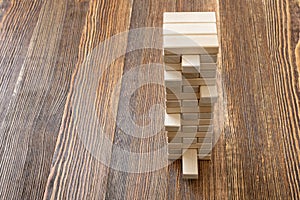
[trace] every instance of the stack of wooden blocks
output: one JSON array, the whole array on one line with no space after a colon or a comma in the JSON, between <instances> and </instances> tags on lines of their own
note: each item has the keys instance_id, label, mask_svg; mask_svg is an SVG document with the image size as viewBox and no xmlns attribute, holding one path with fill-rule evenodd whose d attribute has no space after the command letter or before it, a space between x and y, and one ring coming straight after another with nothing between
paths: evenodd
<instances>
[{"instance_id":1,"label":"stack of wooden blocks","mask_svg":"<svg viewBox=\"0 0 300 200\"><path fill-rule=\"evenodd\" d=\"M194 179L198 179L198 159L203 160L210 160L212 147L212 136L213 128L212 124L214 105L217 99L216 79L217 57L219 46L217 33L216 16L214 12L170 12L164 13L163 36L164 57L166 94L166 104L165 127L168 137L168 159L173 160L182 158L183 178Z\"/></svg>"}]
</instances>

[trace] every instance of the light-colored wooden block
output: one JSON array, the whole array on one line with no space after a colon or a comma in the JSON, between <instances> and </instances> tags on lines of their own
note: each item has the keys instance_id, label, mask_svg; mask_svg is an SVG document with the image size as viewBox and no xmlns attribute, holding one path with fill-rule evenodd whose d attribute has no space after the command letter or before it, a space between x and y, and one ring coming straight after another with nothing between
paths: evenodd
<instances>
[{"instance_id":1,"label":"light-colored wooden block","mask_svg":"<svg viewBox=\"0 0 300 200\"><path fill-rule=\"evenodd\" d=\"M206 137L200 137L196 138L198 139L198 143L212 143L212 138L208 136L204 136Z\"/></svg>"},{"instance_id":2,"label":"light-colored wooden block","mask_svg":"<svg viewBox=\"0 0 300 200\"><path fill-rule=\"evenodd\" d=\"M200 91L200 87L198 86L182 86L182 92L185 93L198 93Z\"/></svg>"},{"instance_id":3,"label":"light-colored wooden block","mask_svg":"<svg viewBox=\"0 0 300 200\"><path fill-rule=\"evenodd\" d=\"M201 70L203 71L199 71L201 72L199 73L201 78L216 78L216 70Z\"/></svg>"},{"instance_id":4,"label":"light-colored wooden block","mask_svg":"<svg viewBox=\"0 0 300 200\"><path fill-rule=\"evenodd\" d=\"M168 142L171 143L182 143L183 142L181 137L168 137Z\"/></svg>"},{"instance_id":5,"label":"light-colored wooden block","mask_svg":"<svg viewBox=\"0 0 300 200\"><path fill-rule=\"evenodd\" d=\"M164 63L164 67L166 71L180 71L181 69L181 65L179 62L178 64Z\"/></svg>"},{"instance_id":6,"label":"light-colored wooden block","mask_svg":"<svg viewBox=\"0 0 300 200\"><path fill-rule=\"evenodd\" d=\"M181 93L182 83L182 77L180 72L176 71L164 71L164 75L165 85L167 89L166 92L171 92L176 94Z\"/></svg>"},{"instance_id":7,"label":"light-colored wooden block","mask_svg":"<svg viewBox=\"0 0 300 200\"><path fill-rule=\"evenodd\" d=\"M180 100L178 99L185 100L198 100L200 98L200 94L198 93L181 93L179 94L166 94L167 101L168 100Z\"/></svg>"},{"instance_id":8,"label":"light-colored wooden block","mask_svg":"<svg viewBox=\"0 0 300 200\"><path fill-rule=\"evenodd\" d=\"M213 126L211 125L199 125L197 131L200 132L212 132L213 130Z\"/></svg>"},{"instance_id":9,"label":"light-colored wooden block","mask_svg":"<svg viewBox=\"0 0 300 200\"><path fill-rule=\"evenodd\" d=\"M212 124L212 120L210 119L203 119L189 120L185 120L181 119L181 125L184 126L189 126L204 125L208 125Z\"/></svg>"},{"instance_id":10,"label":"light-colored wooden block","mask_svg":"<svg viewBox=\"0 0 300 200\"><path fill-rule=\"evenodd\" d=\"M183 178L194 179L198 179L198 162L197 149L185 149L187 150L183 150L182 161L182 166Z\"/></svg>"},{"instance_id":11,"label":"light-colored wooden block","mask_svg":"<svg viewBox=\"0 0 300 200\"><path fill-rule=\"evenodd\" d=\"M181 155L182 153L182 149L168 149L168 154L174 154Z\"/></svg>"},{"instance_id":12,"label":"light-colored wooden block","mask_svg":"<svg viewBox=\"0 0 300 200\"><path fill-rule=\"evenodd\" d=\"M213 119L213 115L214 117L213 113L207 112L209 113L199 113L198 115L200 120L201 119Z\"/></svg>"},{"instance_id":13,"label":"light-colored wooden block","mask_svg":"<svg viewBox=\"0 0 300 200\"><path fill-rule=\"evenodd\" d=\"M198 119L199 121L199 125L209 125L213 123L212 119L203 119L202 118Z\"/></svg>"},{"instance_id":14,"label":"light-colored wooden block","mask_svg":"<svg viewBox=\"0 0 300 200\"><path fill-rule=\"evenodd\" d=\"M175 64L179 64L181 61L181 57L178 55L165 55L163 56L164 58L164 62L166 63Z\"/></svg>"},{"instance_id":15,"label":"light-colored wooden block","mask_svg":"<svg viewBox=\"0 0 300 200\"><path fill-rule=\"evenodd\" d=\"M171 132L166 133L168 134L168 137L190 137L190 138L194 137L199 138L197 137L201 138L208 137L212 137L212 132L205 132L207 131L201 132L192 132L190 133L181 131L175 132L177 131L173 132L169 131ZM201 143L203 143L202 141Z\"/></svg>"},{"instance_id":16,"label":"light-colored wooden block","mask_svg":"<svg viewBox=\"0 0 300 200\"><path fill-rule=\"evenodd\" d=\"M170 82L174 84L176 86L181 84L182 78L181 72L175 71L164 71L164 78L165 82Z\"/></svg>"},{"instance_id":17,"label":"light-colored wooden block","mask_svg":"<svg viewBox=\"0 0 300 200\"><path fill-rule=\"evenodd\" d=\"M166 35L217 35L217 27L216 23L175 23L171 24L163 24L163 33L164 37Z\"/></svg>"},{"instance_id":18,"label":"light-colored wooden block","mask_svg":"<svg viewBox=\"0 0 300 200\"><path fill-rule=\"evenodd\" d=\"M179 127L171 127L167 126L169 127L165 127L165 130L169 132L174 132L181 131L181 127L177 128Z\"/></svg>"},{"instance_id":19,"label":"light-colored wooden block","mask_svg":"<svg viewBox=\"0 0 300 200\"><path fill-rule=\"evenodd\" d=\"M199 104L197 99L193 99L195 100L182 100L182 107L197 107L198 105Z\"/></svg>"},{"instance_id":20,"label":"light-colored wooden block","mask_svg":"<svg viewBox=\"0 0 300 200\"><path fill-rule=\"evenodd\" d=\"M195 54L208 54L212 53L217 54L219 49L218 39L217 35L178 35L174 36L164 36L163 39L163 48L168 51L172 52L175 54L182 54L186 55L190 54L194 55Z\"/></svg>"},{"instance_id":21,"label":"light-colored wooden block","mask_svg":"<svg viewBox=\"0 0 300 200\"><path fill-rule=\"evenodd\" d=\"M216 79L214 78L203 78L187 79L183 78L182 83L183 86L197 86L202 85L200 86L211 85L215 85L216 83Z\"/></svg>"},{"instance_id":22,"label":"light-colored wooden block","mask_svg":"<svg viewBox=\"0 0 300 200\"><path fill-rule=\"evenodd\" d=\"M169 154L168 157L169 160L177 160L182 158L182 155L180 154Z\"/></svg>"},{"instance_id":23,"label":"light-colored wooden block","mask_svg":"<svg viewBox=\"0 0 300 200\"><path fill-rule=\"evenodd\" d=\"M182 55L182 67L200 67L200 56L198 55Z\"/></svg>"},{"instance_id":24,"label":"light-colored wooden block","mask_svg":"<svg viewBox=\"0 0 300 200\"><path fill-rule=\"evenodd\" d=\"M217 55L200 55L200 62L203 63L216 63L217 61Z\"/></svg>"},{"instance_id":25,"label":"light-colored wooden block","mask_svg":"<svg viewBox=\"0 0 300 200\"><path fill-rule=\"evenodd\" d=\"M196 73L182 73L182 77L185 79L186 79L200 78L200 73L198 72Z\"/></svg>"},{"instance_id":26,"label":"light-colored wooden block","mask_svg":"<svg viewBox=\"0 0 300 200\"><path fill-rule=\"evenodd\" d=\"M198 127L196 126L182 126L182 132L187 133L197 133L197 131Z\"/></svg>"},{"instance_id":27,"label":"light-colored wooden block","mask_svg":"<svg viewBox=\"0 0 300 200\"><path fill-rule=\"evenodd\" d=\"M166 111L168 114L180 114L181 112L181 108L180 107L174 108L168 108L167 106Z\"/></svg>"},{"instance_id":28,"label":"light-colored wooden block","mask_svg":"<svg viewBox=\"0 0 300 200\"><path fill-rule=\"evenodd\" d=\"M212 23L216 23L216 16L215 12L165 12L163 16L163 22L164 24L171 23Z\"/></svg>"},{"instance_id":29,"label":"light-colored wooden block","mask_svg":"<svg viewBox=\"0 0 300 200\"><path fill-rule=\"evenodd\" d=\"M203 70L216 70L217 68L217 64L215 63L201 63L200 66L200 72Z\"/></svg>"},{"instance_id":30,"label":"light-colored wooden block","mask_svg":"<svg viewBox=\"0 0 300 200\"><path fill-rule=\"evenodd\" d=\"M199 113L182 113L181 116L182 119L185 120L195 120L199 119Z\"/></svg>"},{"instance_id":31,"label":"light-colored wooden block","mask_svg":"<svg viewBox=\"0 0 300 200\"><path fill-rule=\"evenodd\" d=\"M199 154L197 155L199 160L211 160L211 154Z\"/></svg>"},{"instance_id":32,"label":"light-colored wooden block","mask_svg":"<svg viewBox=\"0 0 300 200\"><path fill-rule=\"evenodd\" d=\"M183 143L186 144L193 144L197 143L197 138L183 138Z\"/></svg>"},{"instance_id":33,"label":"light-colored wooden block","mask_svg":"<svg viewBox=\"0 0 300 200\"><path fill-rule=\"evenodd\" d=\"M169 100L171 101L166 101L166 106L172 108L181 107L181 101L179 100Z\"/></svg>"},{"instance_id":34,"label":"light-colored wooden block","mask_svg":"<svg viewBox=\"0 0 300 200\"><path fill-rule=\"evenodd\" d=\"M166 91L166 94L172 95L181 96L182 92L182 91L180 87L169 84L166 84L166 89L165 87ZM199 99L200 97L200 92L199 94Z\"/></svg>"},{"instance_id":35,"label":"light-colored wooden block","mask_svg":"<svg viewBox=\"0 0 300 200\"><path fill-rule=\"evenodd\" d=\"M199 73L200 71L200 56L198 55L182 55L182 72L185 73Z\"/></svg>"},{"instance_id":36,"label":"light-colored wooden block","mask_svg":"<svg viewBox=\"0 0 300 200\"><path fill-rule=\"evenodd\" d=\"M181 125L184 126L195 126L199 125L199 119L193 120L185 120L181 119Z\"/></svg>"},{"instance_id":37,"label":"light-colored wooden block","mask_svg":"<svg viewBox=\"0 0 300 200\"><path fill-rule=\"evenodd\" d=\"M186 112L191 113L199 112L197 113L201 112L200 113L212 112L213 108L211 106L207 106L203 107L201 106L199 107L181 107L182 114L183 113L188 113Z\"/></svg>"},{"instance_id":38,"label":"light-colored wooden block","mask_svg":"<svg viewBox=\"0 0 300 200\"><path fill-rule=\"evenodd\" d=\"M180 114L167 114L166 112L165 117L165 129L168 131L180 130L181 126L180 119Z\"/></svg>"},{"instance_id":39,"label":"light-colored wooden block","mask_svg":"<svg viewBox=\"0 0 300 200\"><path fill-rule=\"evenodd\" d=\"M176 113L204 113L213 112L213 107L203 107L199 106L201 107L189 107L173 108L166 108L167 113L171 113L169 114Z\"/></svg>"},{"instance_id":40,"label":"light-colored wooden block","mask_svg":"<svg viewBox=\"0 0 300 200\"><path fill-rule=\"evenodd\" d=\"M201 97L199 102L201 103L205 103L216 102L218 97L218 93L216 87L217 86L201 86L200 89L200 95Z\"/></svg>"},{"instance_id":41,"label":"light-colored wooden block","mask_svg":"<svg viewBox=\"0 0 300 200\"><path fill-rule=\"evenodd\" d=\"M212 150L213 149L198 149L198 154L210 154Z\"/></svg>"}]
</instances>

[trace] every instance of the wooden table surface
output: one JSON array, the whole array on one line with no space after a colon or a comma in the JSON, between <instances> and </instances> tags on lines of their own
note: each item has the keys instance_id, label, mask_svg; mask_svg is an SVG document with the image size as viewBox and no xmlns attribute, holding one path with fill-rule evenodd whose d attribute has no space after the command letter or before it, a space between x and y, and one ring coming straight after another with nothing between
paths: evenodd
<instances>
[{"instance_id":1,"label":"wooden table surface","mask_svg":"<svg viewBox=\"0 0 300 200\"><path fill-rule=\"evenodd\" d=\"M0 199L160 199L300 199L300 158L299 109L300 85L299 81L300 63L300 0L224 0L217 2L206 0L30 0L0 0L0 195ZM151 153L166 145L166 134L162 130L150 137L140 138L145 133L145 129L156 130L163 125L163 113L156 109L155 104L164 105L163 68L142 67L150 63L162 63L162 49L142 48L127 52L134 45L161 44L162 16L165 11L217 11L218 17L220 52L218 74L218 89L220 97L216 107L212 161L199 161L199 179L186 181L181 178L181 162L177 161L154 170L152 166L161 165L166 155L162 152ZM104 45L101 55L96 50L107 40L118 33L122 34L112 48ZM147 34L141 36L131 30L144 27L158 27L147 30ZM106 145L97 134L101 126L106 139L111 145ZM143 84L144 80L154 77L160 84ZM119 55L106 69L104 63L115 55ZM124 122L131 116L138 128ZM141 158L135 156L148 152L150 156ZM130 154L119 154L120 149ZM92 59L96 63L85 64Z\"/></svg>"}]
</instances>

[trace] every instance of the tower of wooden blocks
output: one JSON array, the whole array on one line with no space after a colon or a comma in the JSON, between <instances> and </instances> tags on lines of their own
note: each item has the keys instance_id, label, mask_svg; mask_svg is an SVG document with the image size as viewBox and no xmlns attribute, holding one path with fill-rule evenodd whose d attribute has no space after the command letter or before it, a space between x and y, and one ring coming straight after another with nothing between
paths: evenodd
<instances>
[{"instance_id":1,"label":"tower of wooden blocks","mask_svg":"<svg viewBox=\"0 0 300 200\"><path fill-rule=\"evenodd\" d=\"M212 125L214 103L216 102L217 98L216 79L217 57L219 46L217 33L216 16L214 12L168 12L164 14L163 33L164 63L165 69L166 103L165 126L168 137L168 158L171 160L178 159L182 159L183 178L194 179L198 179L198 159L203 160L210 160L212 147L212 141L213 123Z\"/></svg>"}]
</instances>

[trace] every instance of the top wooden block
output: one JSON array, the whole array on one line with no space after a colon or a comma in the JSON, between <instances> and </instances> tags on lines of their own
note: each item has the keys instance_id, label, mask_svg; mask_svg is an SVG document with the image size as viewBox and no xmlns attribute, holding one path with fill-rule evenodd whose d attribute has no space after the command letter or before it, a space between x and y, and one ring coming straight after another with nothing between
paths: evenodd
<instances>
[{"instance_id":1,"label":"top wooden block","mask_svg":"<svg viewBox=\"0 0 300 200\"><path fill-rule=\"evenodd\" d=\"M216 23L176 23L172 24L164 24L163 27L163 35L216 35L217 33L217 27Z\"/></svg>"},{"instance_id":2,"label":"top wooden block","mask_svg":"<svg viewBox=\"0 0 300 200\"><path fill-rule=\"evenodd\" d=\"M170 23L215 23L216 21L216 16L215 12L165 12L164 15L164 22L165 24Z\"/></svg>"}]
</instances>

